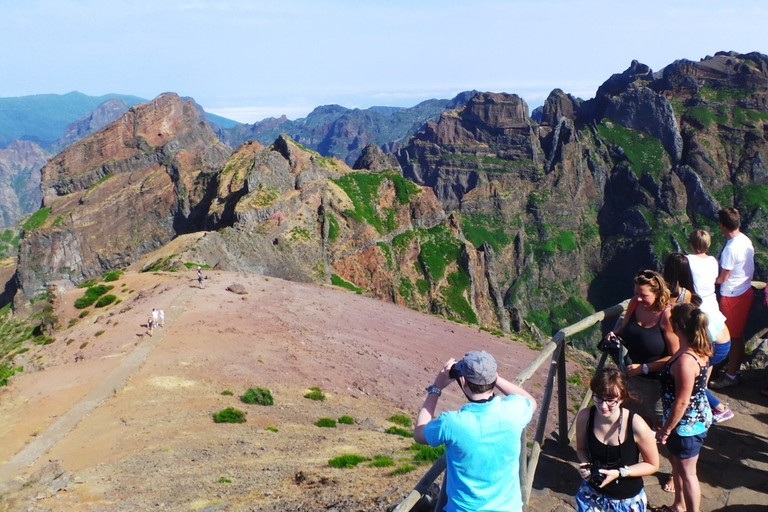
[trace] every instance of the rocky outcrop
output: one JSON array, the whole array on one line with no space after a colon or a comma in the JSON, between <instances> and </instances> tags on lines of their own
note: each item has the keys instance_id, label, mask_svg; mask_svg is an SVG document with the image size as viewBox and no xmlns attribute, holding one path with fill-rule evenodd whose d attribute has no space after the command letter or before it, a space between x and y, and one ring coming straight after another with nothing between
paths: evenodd
<instances>
[{"instance_id":1,"label":"rocky outcrop","mask_svg":"<svg viewBox=\"0 0 768 512\"><path fill-rule=\"evenodd\" d=\"M70 146L50 161L42 170L43 204L49 215L43 226L25 234L20 245L17 278L20 289L25 296L35 295L47 282L65 279L75 284L111 269L124 266L146 253L167 243L179 234L201 229L204 224L217 173L231 153L229 148L217 142L209 127L199 117L192 103L183 101L176 94L164 94L149 103L134 107L105 129Z\"/></svg>"},{"instance_id":2,"label":"rocky outcrop","mask_svg":"<svg viewBox=\"0 0 768 512\"><path fill-rule=\"evenodd\" d=\"M12 142L4 149L0 149L0 229L9 226L40 207L42 196L40 190L40 171L47 161L47 154L34 142L17 140Z\"/></svg>"},{"instance_id":3,"label":"rocky outcrop","mask_svg":"<svg viewBox=\"0 0 768 512\"><path fill-rule=\"evenodd\" d=\"M371 143L364 148L363 152L353 166L355 170L366 169L376 172L383 170L400 168L396 157L391 153L384 153L379 147Z\"/></svg>"},{"instance_id":4,"label":"rocky outcrop","mask_svg":"<svg viewBox=\"0 0 768 512\"><path fill-rule=\"evenodd\" d=\"M54 147L61 149L76 141L96 132L122 116L131 106L120 98L111 98L100 105L87 115L68 125L61 138L56 141Z\"/></svg>"},{"instance_id":5,"label":"rocky outcrop","mask_svg":"<svg viewBox=\"0 0 768 512\"><path fill-rule=\"evenodd\" d=\"M426 121L435 120L445 109L454 109L464 104L472 94L462 93L450 100L428 100L410 108L384 107L373 107L366 109L350 109L337 105L327 105L318 107L305 118L291 121L284 117L266 119L252 125L242 125L218 131L223 142L235 147L249 140L256 140L263 144L270 144L283 133L305 147L323 155L335 157L350 165L357 161L368 144L385 147L391 154L403 146L408 140Z\"/></svg>"}]
</instances>

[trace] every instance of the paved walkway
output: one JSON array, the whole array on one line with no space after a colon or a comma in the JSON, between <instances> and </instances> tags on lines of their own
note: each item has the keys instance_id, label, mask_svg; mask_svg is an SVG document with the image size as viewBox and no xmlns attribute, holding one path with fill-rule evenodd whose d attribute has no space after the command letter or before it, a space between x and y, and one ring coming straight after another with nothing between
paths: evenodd
<instances>
[{"instance_id":1,"label":"paved walkway","mask_svg":"<svg viewBox=\"0 0 768 512\"><path fill-rule=\"evenodd\" d=\"M758 390L768 387L768 370L745 370L741 387L722 390L718 395L735 412L735 418L710 428L699 462L699 477L702 487L702 512L768 512L768 398L760 395ZM565 512L575 510L574 496L581 482L575 467L576 458L575 445L562 449L550 438L544 445L527 511ZM666 481L670 471L670 464L662 452L661 468L657 475L645 478L645 487L651 507L672 503L673 495L662 491L661 487Z\"/></svg>"}]
</instances>

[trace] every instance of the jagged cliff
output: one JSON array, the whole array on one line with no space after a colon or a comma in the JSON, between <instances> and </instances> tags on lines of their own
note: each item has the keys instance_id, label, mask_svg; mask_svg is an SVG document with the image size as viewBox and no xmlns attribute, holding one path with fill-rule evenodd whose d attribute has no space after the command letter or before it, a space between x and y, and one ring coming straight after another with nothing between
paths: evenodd
<instances>
[{"instance_id":1,"label":"jagged cliff","mask_svg":"<svg viewBox=\"0 0 768 512\"><path fill-rule=\"evenodd\" d=\"M219 142L206 123L201 121L192 102L184 102L176 94L165 94L149 103L134 107L107 128L70 146L51 160L42 170L43 216L42 226L24 234L19 250L17 277L19 287L28 296L38 293L46 284L60 279L76 283L110 269L127 265L141 255L171 241L178 234L202 229L206 211L199 206L211 193L215 177L231 153L231 149Z\"/></svg>"},{"instance_id":2,"label":"jagged cliff","mask_svg":"<svg viewBox=\"0 0 768 512\"><path fill-rule=\"evenodd\" d=\"M281 134L286 134L303 146L316 151L323 155L336 157L351 165L357 160L367 144L373 143L392 152L406 144L408 140L426 121L436 119L444 110L457 108L464 104L475 92L462 92L451 100L441 99L427 100L411 108L373 107L366 109L350 109L337 105L326 105L318 107L305 118L290 121L286 117L266 119L252 125L245 124L217 131L222 141L234 147L248 140L256 140L264 144L270 144Z\"/></svg>"},{"instance_id":3,"label":"jagged cliff","mask_svg":"<svg viewBox=\"0 0 768 512\"><path fill-rule=\"evenodd\" d=\"M714 220L717 209L735 204L743 213L744 229L757 244L757 276L765 279L768 188L768 57L761 54L721 53L698 62L678 61L655 73L637 61L605 82L593 99L584 102L556 89L532 120L525 102L515 94L479 93L427 124L394 155L373 144L366 146L352 169L340 160L322 155L283 135L268 145L249 141L232 153L194 113L193 105L169 94L131 110L108 128L68 148L44 169L42 188L49 214L43 226L23 235L17 282L26 297L38 292L49 281L66 278L73 284L109 269L123 266L183 233L206 232L179 241L173 253L147 268L176 269L193 262L305 281L333 282L417 309L504 331L536 326L547 334L593 310L622 300L631 293L631 277L639 268L658 268L668 252L687 248L687 233L702 226L714 234L713 253L723 242Z\"/></svg>"},{"instance_id":4,"label":"jagged cliff","mask_svg":"<svg viewBox=\"0 0 768 512\"><path fill-rule=\"evenodd\" d=\"M10 226L28 213L36 210L39 206L42 198L40 190L40 170L46 162L47 154L40 146L33 142L15 140L5 148L0 150L0 227Z\"/></svg>"}]
</instances>

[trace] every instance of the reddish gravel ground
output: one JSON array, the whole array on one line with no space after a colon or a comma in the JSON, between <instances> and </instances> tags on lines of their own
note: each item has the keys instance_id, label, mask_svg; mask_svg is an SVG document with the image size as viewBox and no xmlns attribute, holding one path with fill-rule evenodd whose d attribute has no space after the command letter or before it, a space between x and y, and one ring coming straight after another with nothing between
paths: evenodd
<instances>
[{"instance_id":1,"label":"reddish gravel ground","mask_svg":"<svg viewBox=\"0 0 768 512\"><path fill-rule=\"evenodd\" d=\"M194 273L126 273L112 285L122 303L96 310L57 334L55 344L33 348L22 356L27 369L0 392L0 484L5 481L0 510L59 511L230 510L387 510L402 500L428 467L393 477L393 470L412 463L411 439L385 433L395 413L415 418L428 386L445 360L475 349L486 349L498 359L501 374L512 378L537 355L521 343L330 286L299 284L261 276L209 271L205 289L197 289ZM107 385L108 393L32 465L14 470L9 461L25 446L33 447L54 437L51 427L98 387ZM370 457L387 454L396 465L379 469L365 462L350 470L329 467L330 458L349 453ZM276 402L272 407L246 405L237 398L250 387L270 388ZM67 472L51 485L20 485L52 461ZM81 313L72 306L83 290L72 290L56 302L61 324L66 326ZM211 413L231 406L247 412L247 423L215 424ZM145 324L152 308L165 309L166 325L147 337ZM464 398L454 386L444 392L438 411L460 407ZM313 426L320 417L339 418L344 414L355 418L355 424L326 429ZM524 385L537 398L542 398L544 374ZM313 401L303 397L315 385L326 394L326 401ZM113 371L136 365L125 384ZM243 285L248 293L240 296L224 289L235 282ZM129 356L147 349L147 360L131 363ZM227 389L235 396L221 395Z\"/></svg>"}]
</instances>

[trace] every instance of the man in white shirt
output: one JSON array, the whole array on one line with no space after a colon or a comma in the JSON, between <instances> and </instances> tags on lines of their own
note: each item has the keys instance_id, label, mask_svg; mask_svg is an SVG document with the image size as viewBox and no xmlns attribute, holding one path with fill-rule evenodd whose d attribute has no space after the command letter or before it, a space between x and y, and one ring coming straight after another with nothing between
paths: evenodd
<instances>
[{"instance_id":1,"label":"man in white shirt","mask_svg":"<svg viewBox=\"0 0 768 512\"><path fill-rule=\"evenodd\" d=\"M751 283L754 271L754 248L749 238L740 231L740 213L734 208L725 208L718 212L719 228L728 240L720 256L720 270L716 283L721 284L720 290L721 296L720 309L726 318L726 325L731 335L731 345L727 373L720 378L710 383L710 387L719 389L739 384L737 379L745 350L743 332L752 304L754 295Z\"/></svg>"}]
</instances>

